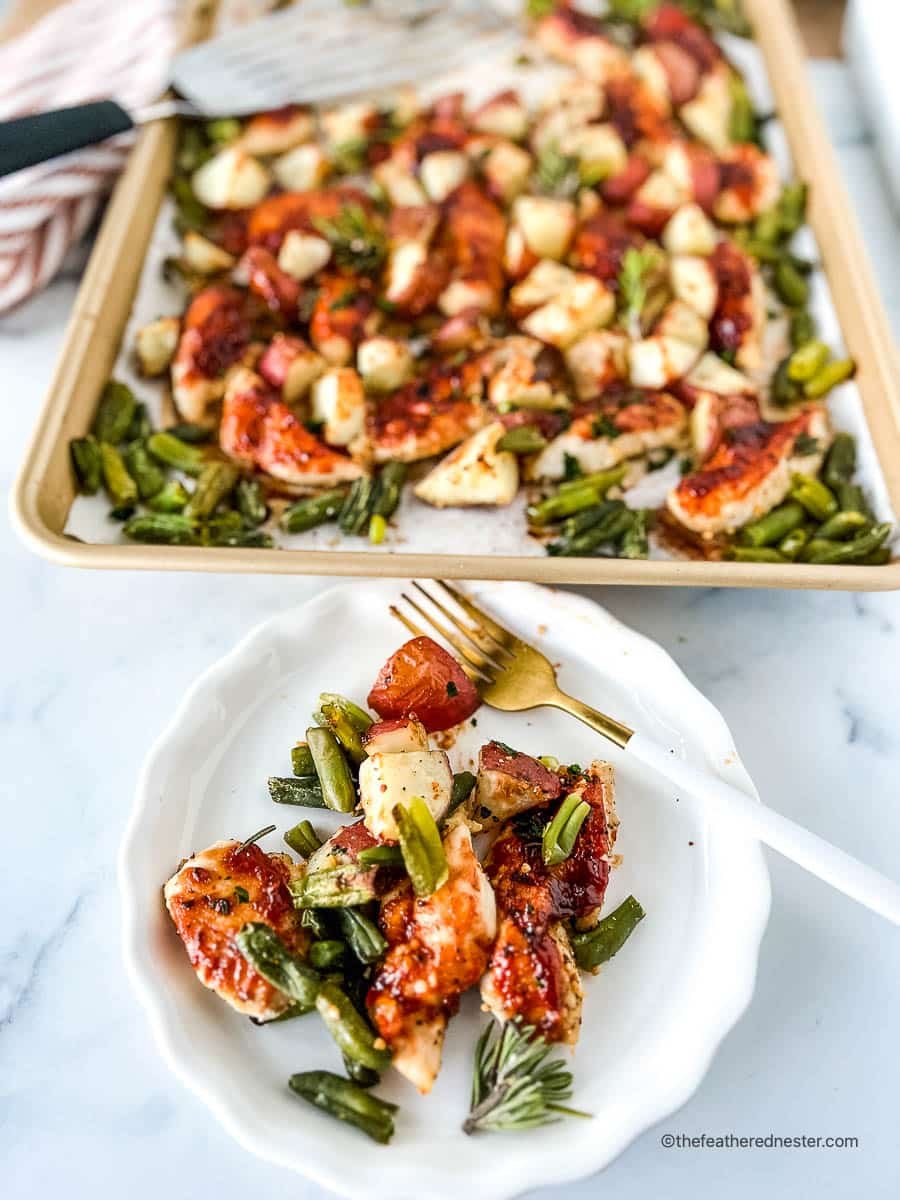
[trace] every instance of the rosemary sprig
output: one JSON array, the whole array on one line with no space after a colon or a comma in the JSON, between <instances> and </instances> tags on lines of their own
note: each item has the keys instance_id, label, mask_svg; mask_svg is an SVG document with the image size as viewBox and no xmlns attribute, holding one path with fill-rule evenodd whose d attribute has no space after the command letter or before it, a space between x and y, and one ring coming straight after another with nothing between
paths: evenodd
<instances>
[{"instance_id":1,"label":"rosemary sprig","mask_svg":"<svg viewBox=\"0 0 900 1200\"><path fill-rule=\"evenodd\" d=\"M482 1033L476 1046L470 1114L461 1126L466 1134L484 1131L519 1131L554 1122L564 1115L586 1117L592 1115L567 1107L564 1103L572 1094L572 1074L559 1059L547 1061L552 1048L533 1028L511 1020L501 1026L491 1022Z\"/></svg>"},{"instance_id":2,"label":"rosemary sprig","mask_svg":"<svg viewBox=\"0 0 900 1200\"><path fill-rule=\"evenodd\" d=\"M550 142L540 153L537 165L537 181L541 191L558 196L569 196L574 194L579 187L578 161L576 157L561 153L555 142Z\"/></svg>"},{"instance_id":3,"label":"rosemary sprig","mask_svg":"<svg viewBox=\"0 0 900 1200\"><path fill-rule=\"evenodd\" d=\"M387 245L383 229L365 211L360 204L348 204L335 219L314 218L313 225L331 244L335 261L338 265L364 273L374 272L383 264L387 251Z\"/></svg>"}]
</instances>

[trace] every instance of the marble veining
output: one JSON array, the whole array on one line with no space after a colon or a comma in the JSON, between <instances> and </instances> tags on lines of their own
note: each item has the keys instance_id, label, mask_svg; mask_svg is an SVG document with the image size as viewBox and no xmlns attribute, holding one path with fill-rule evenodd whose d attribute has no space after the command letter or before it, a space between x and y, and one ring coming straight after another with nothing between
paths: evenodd
<instances>
[{"instance_id":1,"label":"marble veining","mask_svg":"<svg viewBox=\"0 0 900 1200\"><path fill-rule=\"evenodd\" d=\"M127 1194L133 1200L204 1193L226 1200L256 1196L324 1200L322 1189L246 1155L176 1081L159 1058L121 968L114 863L141 760L192 680L259 620L328 587L328 580L77 572L56 568L26 553L5 523L0 531L2 660L0 714L4 921L0 930L0 1180L7 1200L65 1194L73 1200ZM896 1117L900 1024L896 1002L900 941L896 931L770 854L774 897L754 1002L716 1057L696 1096L677 1114L636 1141L604 1175L564 1189L573 1200L609 1193L621 1200L702 1195L755 1200L760 1191L835 1200L900 1194ZM894 595L647 589L589 589L617 616L658 640L725 714L750 773L767 801L900 880L900 812L896 782L900 765L900 599ZM0 323L0 369L6 382L0 482L8 490L52 369L83 260L75 256L71 269L44 294ZM813 75L895 330L900 329L900 258L897 231L843 66L816 63ZM663 1150L662 1133L856 1135L857 1150ZM497 1153L515 1152L498 1138Z\"/></svg>"}]
</instances>

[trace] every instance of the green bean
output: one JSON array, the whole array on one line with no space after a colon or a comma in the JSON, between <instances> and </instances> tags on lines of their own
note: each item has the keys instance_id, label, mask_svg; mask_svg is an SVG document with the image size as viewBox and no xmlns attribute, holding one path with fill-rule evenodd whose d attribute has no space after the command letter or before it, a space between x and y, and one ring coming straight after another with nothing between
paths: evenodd
<instances>
[{"instance_id":1,"label":"green bean","mask_svg":"<svg viewBox=\"0 0 900 1200\"><path fill-rule=\"evenodd\" d=\"M330 1072L319 1070L293 1074L289 1080L289 1086L294 1093L321 1110L340 1120L357 1127L371 1139L380 1144L388 1144L394 1132L393 1114L396 1110L396 1106L377 1098L357 1085Z\"/></svg>"},{"instance_id":2,"label":"green bean","mask_svg":"<svg viewBox=\"0 0 900 1200\"><path fill-rule=\"evenodd\" d=\"M130 474L136 483L140 499L146 501L157 495L163 488L166 482L165 474L149 454L143 442L134 440L124 450L124 460Z\"/></svg>"},{"instance_id":3,"label":"green bean","mask_svg":"<svg viewBox=\"0 0 900 1200\"><path fill-rule=\"evenodd\" d=\"M872 517L871 510L862 488L858 485L851 483L840 483L837 490L839 506L842 511L858 511Z\"/></svg>"},{"instance_id":4,"label":"green bean","mask_svg":"<svg viewBox=\"0 0 900 1200\"><path fill-rule=\"evenodd\" d=\"M744 80L736 71L732 70L729 79L729 86L731 106L729 121L729 137L733 143L756 142L758 134L755 110Z\"/></svg>"},{"instance_id":5,"label":"green bean","mask_svg":"<svg viewBox=\"0 0 900 1200\"><path fill-rule=\"evenodd\" d=\"M807 185L801 181L786 185L783 189L778 204L782 233L789 235L794 233L805 223L808 191Z\"/></svg>"},{"instance_id":6,"label":"green bean","mask_svg":"<svg viewBox=\"0 0 900 1200\"><path fill-rule=\"evenodd\" d=\"M343 1066L349 1079L359 1087L364 1088L370 1088L375 1086L380 1082L381 1074L355 1061L346 1055L342 1055Z\"/></svg>"},{"instance_id":7,"label":"green bean","mask_svg":"<svg viewBox=\"0 0 900 1200\"><path fill-rule=\"evenodd\" d=\"M357 854L356 861L359 867L366 869L380 866L403 867L403 858L399 846L389 845L375 845L377 846L366 847Z\"/></svg>"},{"instance_id":8,"label":"green bean","mask_svg":"<svg viewBox=\"0 0 900 1200\"><path fill-rule=\"evenodd\" d=\"M269 777L267 784L270 797L275 803L318 808L327 808L322 788L316 775L300 777Z\"/></svg>"},{"instance_id":9,"label":"green bean","mask_svg":"<svg viewBox=\"0 0 900 1200\"><path fill-rule=\"evenodd\" d=\"M856 469L856 444L855 439L852 435L842 432L836 434L828 451L821 473L821 477L825 484L834 491L838 491L842 483L850 482Z\"/></svg>"},{"instance_id":10,"label":"green bean","mask_svg":"<svg viewBox=\"0 0 900 1200\"><path fill-rule=\"evenodd\" d=\"M622 482L627 472L628 463L622 463L617 466L603 471L581 476L579 478L561 482L558 488L558 493L566 493L587 486L595 487L602 497L614 486Z\"/></svg>"},{"instance_id":11,"label":"green bean","mask_svg":"<svg viewBox=\"0 0 900 1200\"><path fill-rule=\"evenodd\" d=\"M833 515L838 509L838 503L833 493L821 480L797 473L793 476L791 485L790 494L812 517L821 522Z\"/></svg>"},{"instance_id":12,"label":"green bean","mask_svg":"<svg viewBox=\"0 0 900 1200\"><path fill-rule=\"evenodd\" d=\"M567 859L572 852L580 829L590 812L590 806L578 792L573 792L564 798L554 817L544 828L542 839L542 858L546 866L558 865Z\"/></svg>"},{"instance_id":13,"label":"green bean","mask_svg":"<svg viewBox=\"0 0 900 1200\"><path fill-rule=\"evenodd\" d=\"M544 525L597 505L603 497L599 489L593 485L582 482L579 487L557 492L536 504L529 507L528 516L531 523L538 526Z\"/></svg>"},{"instance_id":14,"label":"green bean","mask_svg":"<svg viewBox=\"0 0 900 1200\"><path fill-rule=\"evenodd\" d=\"M770 392L773 403L781 407L786 407L795 403L802 398L803 394L801 386L790 379L788 372L790 361L790 356L779 363L772 377L770 388Z\"/></svg>"},{"instance_id":15,"label":"green bean","mask_svg":"<svg viewBox=\"0 0 900 1200\"><path fill-rule=\"evenodd\" d=\"M800 348L794 351L788 360L787 373L789 378L794 382L803 383L811 379L818 373L828 360L830 353L829 348L823 342L814 340L808 342Z\"/></svg>"},{"instance_id":16,"label":"green bean","mask_svg":"<svg viewBox=\"0 0 900 1200\"><path fill-rule=\"evenodd\" d=\"M143 543L156 544L198 546L202 543L193 523L179 513L155 513L133 516L123 527L124 534L132 540Z\"/></svg>"},{"instance_id":17,"label":"green bean","mask_svg":"<svg viewBox=\"0 0 900 1200\"><path fill-rule=\"evenodd\" d=\"M788 534L803 524L806 518L806 513L803 507L795 501L789 501L773 509L762 517L744 526L740 535L747 546L764 547L778 542Z\"/></svg>"},{"instance_id":18,"label":"green bean","mask_svg":"<svg viewBox=\"0 0 900 1200\"><path fill-rule=\"evenodd\" d=\"M582 970L593 971L613 957L623 946L645 915L643 908L633 895L629 895L615 910L602 920L593 930L573 933L571 940L577 964Z\"/></svg>"},{"instance_id":19,"label":"green bean","mask_svg":"<svg viewBox=\"0 0 900 1200\"><path fill-rule=\"evenodd\" d=\"M128 516L133 511L138 499L138 487L129 473L119 452L113 445L102 441L99 446L104 485L113 503L115 515Z\"/></svg>"},{"instance_id":20,"label":"green bean","mask_svg":"<svg viewBox=\"0 0 900 1200\"><path fill-rule=\"evenodd\" d=\"M222 145L235 140L241 134L242 128L241 122L235 118L217 118L206 122L204 128L207 136L211 142Z\"/></svg>"},{"instance_id":21,"label":"green bean","mask_svg":"<svg viewBox=\"0 0 900 1200\"><path fill-rule=\"evenodd\" d=\"M153 430L147 407L144 403L140 402L135 405L134 413L126 435L127 442L144 441L152 434Z\"/></svg>"},{"instance_id":22,"label":"green bean","mask_svg":"<svg viewBox=\"0 0 900 1200\"><path fill-rule=\"evenodd\" d=\"M115 447L125 440L135 414L136 402L131 389L119 381L110 380L105 386L101 395L91 431L99 443L105 442Z\"/></svg>"},{"instance_id":23,"label":"green bean","mask_svg":"<svg viewBox=\"0 0 900 1200\"><path fill-rule=\"evenodd\" d=\"M777 550L784 558L790 561L796 560L809 538L809 533L807 529L801 527L791 531L778 543Z\"/></svg>"},{"instance_id":24,"label":"green bean","mask_svg":"<svg viewBox=\"0 0 900 1200\"><path fill-rule=\"evenodd\" d=\"M383 516L377 513L373 513L369 520L368 535L370 544L375 545L380 545L384 540L387 530L387 521Z\"/></svg>"},{"instance_id":25,"label":"green bean","mask_svg":"<svg viewBox=\"0 0 900 1200\"><path fill-rule=\"evenodd\" d=\"M342 708L334 703L326 703L321 706L321 714L327 727L331 730L349 759L357 767L366 759L367 755L362 743L360 734L350 721Z\"/></svg>"},{"instance_id":26,"label":"green bean","mask_svg":"<svg viewBox=\"0 0 900 1200\"><path fill-rule=\"evenodd\" d=\"M292 953L272 927L264 923L253 922L245 925L235 937L235 943L243 956L256 972L298 1005L309 1011L314 1006L322 983L319 975Z\"/></svg>"},{"instance_id":27,"label":"green bean","mask_svg":"<svg viewBox=\"0 0 900 1200\"><path fill-rule=\"evenodd\" d=\"M868 532L848 542L833 542L817 538L809 542L802 556L803 560L810 563L836 565L858 563L874 552L879 551L891 531L891 524L883 523L875 526Z\"/></svg>"},{"instance_id":28,"label":"green bean","mask_svg":"<svg viewBox=\"0 0 900 1200\"><path fill-rule=\"evenodd\" d=\"M423 797L415 796L406 804L393 806L393 816L398 828L399 842L405 865L416 895L422 897L430 895L443 885L449 877L449 868L437 824Z\"/></svg>"},{"instance_id":29,"label":"green bean","mask_svg":"<svg viewBox=\"0 0 900 1200\"><path fill-rule=\"evenodd\" d=\"M619 552L619 557L627 559L647 559L649 552L648 527L652 515L650 510L634 510L631 516L631 523L624 533Z\"/></svg>"},{"instance_id":30,"label":"green bean","mask_svg":"<svg viewBox=\"0 0 900 1200\"><path fill-rule=\"evenodd\" d=\"M309 959L313 968L320 971L326 971L339 965L344 955L346 947L342 941L336 940L320 940L312 943L309 950Z\"/></svg>"},{"instance_id":31,"label":"green bean","mask_svg":"<svg viewBox=\"0 0 900 1200\"><path fill-rule=\"evenodd\" d=\"M257 529L249 530L243 528L235 529L219 526L211 522L205 528L205 537L204 544L209 546L233 548L262 548L271 549L275 545L273 537L266 532ZM240 520L239 513L232 514Z\"/></svg>"},{"instance_id":32,"label":"green bean","mask_svg":"<svg viewBox=\"0 0 900 1200\"><path fill-rule=\"evenodd\" d=\"M382 1071L390 1065L391 1057L390 1053L349 999L345 992L335 983L325 983L320 987L316 1000L316 1007L326 1026L342 1053L372 1070Z\"/></svg>"},{"instance_id":33,"label":"green bean","mask_svg":"<svg viewBox=\"0 0 900 1200\"><path fill-rule=\"evenodd\" d=\"M291 750L291 757L293 774L298 777L315 776L315 765L307 743L299 741Z\"/></svg>"},{"instance_id":34,"label":"green bean","mask_svg":"<svg viewBox=\"0 0 900 1200\"><path fill-rule=\"evenodd\" d=\"M792 314L790 322L790 340L792 348L796 350L815 338L817 329L815 320L807 309L799 309Z\"/></svg>"},{"instance_id":35,"label":"green bean","mask_svg":"<svg viewBox=\"0 0 900 1200\"><path fill-rule=\"evenodd\" d=\"M99 445L91 434L82 438L72 439L69 444L70 456L77 480L79 493L86 495L96 495L101 483L102 465Z\"/></svg>"},{"instance_id":36,"label":"green bean","mask_svg":"<svg viewBox=\"0 0 900 1200\"><path fill-rule=\"evenodd\" d=\"M369 520L373 513L376 496L376 480L370 476L363 476L353 482L338 516L338 523L342 532L347 535L358 535L367 529Z\"/></svg>"},{"instance_id":37,"label":"green bean","mask_svg":"<svg viewBox=\"0 0 900 1200\"><path fill-rule=\"evenodd\" d=\"M866 515L857 511L839 511L818 528L815 534L815 538L830 541L844 541L852 539L871 527L873 521Z\"/></svg>"},{"instance_id":38,"label":"green bean","mask_svg":"<svg viewBox=\"0 0 900 1200\"><path fill-rule=\"evenodd\" d=\"M207 443L212 439L213 433L212 428L188 422L181 422L169 427L165 432L185 443L193 445Z\"/></svg>"},{"instance_id":39,"label":"green bean","mask_svg":"<svg viewBox=\"0 0 900 1200\"><path fill-rule=\"evenodd\" d=\"M553 554L565 556L584 556L592 553L603 544L614 541L625 534L631 526L632 519L630 510L620 501L614 501L615 508L609 511L602 521L576 537L552 544L548 549Z\"/></svg>"},{"instance_id":40,"label":"green bean","mask_svg":"<svg viewBox=\"0 0 900 1200\"><path fill-rule=\"evenodd\" d=\"M569 540L597 525L606 518L609 513L617 510L622 506L622 501L612 500L604 500L598 505L581 511L566 519L561 526L561 535L563 540Z\"/></svg>"},{"instance_id":41,"label":"green bean","mask_svg":"<svg viewBox=\"0 0 900 1200\"><path fill-rule=\"evenodd\" d=\"M191 518L201 520L210 517L221 502L225 500L236 484L239 476L237 469L228 463L220 462L212 462L205 466L199 476L193 492L185 509L185 515Z\"/></svg>"},{"instance_id":42,"label":"green bean","mask_svg":"<svg viewBox=\"0 0 900 1200\"><path fill-rule=\"evenodd\" d=\"M200 474L206 462L204 451L181 440L170 432L158 432L147 438L147 448L154 457L165 465L195 476Z\"/></svg>"},{"instance_id":43,"label":"green bean","mask_svg":"<svg viewBox=\"0 0 900 1200\"><path fill-rule=\"evenodd\" d=\"M885 546L871 552L862 558L858 560L858 565L884 565L891 561L892 557L892 553L890 548Z\"/></svg>"},{"instance_id":44,"label":"green bean","mask_svg":"<svg viewBox=\"0 0 900 1200\"><path fill-rule=\"evenodd\" d=\"M337 740L330 730L318 727L312 727L307 730L306 738L320 780L324 802L327 807L339 812L351 812L357 805L357 796L346 760Z\"/></svg>"},{"instance_id":45,"label":"green bean","mask_svg":"<svg viewBox=\"0 0 900 1200\"><path fill-rule=\"evenodd\" d=\"M189 498L189 494L181 481L174 479L168 481L161 490L147 500L147 505L152 511L160 513L178 513L183 510Z\"/></svg>"},{"instance_id":46,"label":"green bean","mask_svg":"<svg viewBox=\"0 0 900 1200\"><path fill-rule=\"evenodd\" d=\"M399 504L408 471L407 464L400 462L393 461L385 464L379 473L377 492L373 507L373 516L379 516L387 520L393 515Z\"/></svg>"},{"instance_id":47,"label":"green bean","mask_svg":"<svg viewBox=\"0 0 900 1200\"><path fill-rule=\"evenodd\" d=\"M794 263L787 257L782 257L775 266L773 276L773 283L777 295L787 306L795 308L800 307L805 307L809 298L809 285Z\"/></svg>"},{"instance_id":48,"label":"green bean","mask_svg":"<svg viewBox=\"0 0 900 1200\"><path fill-rule=\"evenodd\" d=\"M474 789L477 782L476 776L467 770L454 774L453 779L450 802L446 816L448 816L466 802Z\"/></svg>"},{"instance_id":49,"label":"green bean","mask_svg":"<svg viewBox=\"0 0 900 1200\"><path fill-rule=\"evenodd\" d=\"M772 563L784 562L788 561L777 551L771 547L733 546L729 552L729 558L733 561L739 562Z\"/></svg>"},{"instance_id":50,"label":"green bean","mask_svg":"<svg viewBox=\"0 0 900 1200\"><path fill-rule=\"evenodd\" d=\"M807 398L814 399L822 398L834 388L852 377L855 371L855 362L851 358L832 362L823 367L817 374L804 385L804 392Z\"/></svg>"},{"instance_id":51,"label":"green bean","mask_svg":"<svg viewBox=\"0 0 900 1200\"><path fill-rule=\"evenodd\" d=\"M337 916L344 938L359 961L367 965L377 961L385 952L387 948L386 941L375 923L354 906L338 909Z\"/></svg>"},{"instance_id":52,"label":"green bean","mask_svg":"<svg viewBox=\"0 0 900 1200\"><path fill-rule=\"evenodd\" d=\"M521 425L507 431L496 443L496 451L507 451L519 455L525 455L539 452L547 446L547 440L536 426Z\"/></svg>"},{"instance_id":53,"label":"green bean","mask_svg":"<svg viewBox=\"0 0 900 1200\"><path fill-rule=\"evenodd\" d=\"M290 534L300 533L336 519L341 510L347 494L346 489L334 489L315 496L300 500L285 510L280 519L280 525L283 531Z\"/></svg>"},{"instance_id":54,"label":"green bean","mask_svg":"<svg viewBox=\"0 0 900 1200\"><path fill-rule=\"evenodd\" d=\"M235 500L238 510L246 525L250 527L256 527L264 523L268 516L268 509L261 486L257 480L242 478L237 483L235 489Z\"/></svg>"},{"instance_id":55,"label":"green bean","mask_svg":"<svg viewBox=\"0 0 900 1200\"><path fill-rule=\"evenodd\" d=\"M360 733L366 733L373 723L373 719L366 710L340 694L323 692L319 697L320 707L329 704L334 705L341 709L354 728Z\"/></svg>"},{"instance_id":56,"label":"green bean","mask_svg":"<svg viewBox=\"0 0 900 1200\"><path fill-rule=\"evenodd\" d=\"M348 866L332 867L308 873L299 880L291 883L290 888L296 908L353 908L371 901L376 895L369 873L360 871L354 863Z\"/></svg>"},{"instance_id":57,"label":"green bean","mask_svg":"<svg viewBox=\"0 0 900 1200\"><path fill-rule=\"evenodd\" d=\"M782 235L782 225L781 214L777 206L761 213L756 219L753 225L753 238L765 243L774 244L778 242Z\"/></svg>"},{"instance_id":58,"label":"green bean","mask_svg":"<svg viewBox=\"0 0 900 1200\"><path fill-rule=\"evenodd\" d=\"M323 843L308 820L303 820L284 833L284 840L288 846L305 859L310 858L315 851L320 848Z\"/></svg>"},{"instance_id":59,"label":"green bean","mask_svg":"<svg viewBox=\"0 0 900 1200\"><path fill-rule=\"evenodd\" d=\"M315 939L326 940L332 937L327 913L313 908L305 908L300 911L300 919L301 927L308 930Z\"/></svg>"}]
</instances>

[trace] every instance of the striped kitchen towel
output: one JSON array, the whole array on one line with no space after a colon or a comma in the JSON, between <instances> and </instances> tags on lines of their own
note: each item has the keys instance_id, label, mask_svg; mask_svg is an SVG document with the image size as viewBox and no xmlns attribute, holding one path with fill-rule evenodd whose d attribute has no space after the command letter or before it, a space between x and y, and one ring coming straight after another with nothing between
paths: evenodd
<instances>
[{"instance_id":1,"label":"striped kitchen towel","mask_svg":"<svg viewBox=\"0 0 900 1200\"><path fill-rule=\"evenodd\" d=\"M141 0L115 4L107 0L70 0L0 49L0 121L110 96L131 109L156 98L166 87L170 60L176 49L176 0ZM0 313L6 312L46 285L57 271L67 251L89 225L104 194L113 186L135 135L128 132L101 144L0 179Z\"/></svg>"}]
</instances>

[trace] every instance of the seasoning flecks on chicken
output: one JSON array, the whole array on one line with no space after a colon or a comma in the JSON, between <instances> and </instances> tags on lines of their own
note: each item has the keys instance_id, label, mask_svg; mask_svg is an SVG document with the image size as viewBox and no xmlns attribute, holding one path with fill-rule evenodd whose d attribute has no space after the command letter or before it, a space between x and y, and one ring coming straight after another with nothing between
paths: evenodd
<instances>
[{"instance_id":1,"label":"seasoning flecks on chicken","mask_svg":"<svg viewBox=\"0 0 900 1200\"><path fill-rule=\"evenodd\" d=\"M608 763L594 762L584 774L566 781L566 794L578 793L591 807L568 858L554 867L543 864L541 834L556 805L554 801L546 811L536 810L508 821L489 851L485 870L495 890L499 922L498 934L481 988L483 1002L501 1019L518 1019L535 1026L548 1041L575 1043L581 1020L581 985L564 922L571 920L588 926L596 920L606 892L617 825L614 806L613 771Z\"/></svg>"},{"instance_id":2,"label":"seasoning flecks on chicken","mask_svg":"<svg viewBox=\"0 0 900 1200\"><path fill-rule=\"evenodd\" d=\"M564 479L567 459L574 458L585 473L601 471L654 449L679 445L687 429L687 415L683 405L668 392L644 390L612 385L595 401L578 406L570 426L537 455L531 467L532 477L553 480Z\"/></svg>"},{"instance_id":3,"label":"seasoning flecks on chicken","mask_svg":"<svg viewBox=\"0 0 900 1200\"><path fill-rule=\"evenodd\" d=\"M323 443L310 432L287 405L278 399L259 376L245 368L239 368L229 378L223 405L219 436L221 450L245 466L255 466L283 484L286 490L302 492L312 488L349 482L363 474L363 468Z\"/></svg>"},{"instance_id":4,"label":"seasoning flecks on chicken","mask_svg":"<svg viewBox=\"0 0 900 1200\"><path fill-rule=\"evenodd\" d=\"M290 1000L255 971L237 948L234 938L247 923L260 922L270 926L292 952L305 955L308 939L299 922L288 885L303 870L283 854L267 854L255 844L244 845L234 840L218 842L187 860L165 885L164 896L166 905L199 980L239 1012L264 1022L278 1016L289 1007Z\"/></svg>"},{"instance_id":5,"label":"seasoning flecks on chicken","mask_svg":"<svg viewBox=\"0 0 900 1200\"><path fill-rule=\"evenodd\" d=\"M496 911L493 891L475 854L468 826L459 821L444 835L443 842L449 873L447 881L431 895L417 898L407 880L383 900L379 923L389 948L377 968L366 1002L374 1027L393 1053L392 1065L423 1093L429 1092L440 1068L442 1046L447 1023L457 1010L461 994L477 984L487 966L496 931Z\"/></svg>"},{"instance_id":6,"label":"seasoning flecks on chicken","mask_svg":"<svg viewBox=\"0 0 900 1200\"><path fill-rule=\"evenodd\" d=\"M817 474L828 445L828 421L822 409L811 408L788 420L774 423L761 420L729 429L715 451L700 469L685 476L667 497L667 505L671 514L687 529L705 535L734 530L768 511L787 497L793 473Z\"/></svg>"},{"instance_id":7,"label":"seasoning flecks on chicken","mask_svg":"<svg viewBox=\"0 0 900 1200\"><path fill-rule=\"evenodd\" d=\"M423 377L412 381L377 403L370 411L367 422L367 431L376 463L394 460L410 462L433 456L451 448L479 429L486 422L482 400L482 369L476 357L461 363L434 363Z\"/></svg>"},{"instance_id":8,"label":"seasoning flecks on chicken","mask_svg":"<svg viewBox=\"0 0 900 1200\"><path fill-rule=\"evenodd\" d=\"M171 366L173 397L178 412L188 421L205 423L209 406L222 397L226 370L242 356L250 341L251 327L247 315L246 296L237 289L221 284L202 289L192 300L185 315L182 332Z\"/></svg>"}]
</instances>

